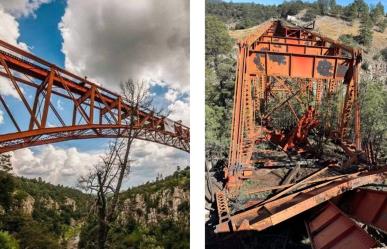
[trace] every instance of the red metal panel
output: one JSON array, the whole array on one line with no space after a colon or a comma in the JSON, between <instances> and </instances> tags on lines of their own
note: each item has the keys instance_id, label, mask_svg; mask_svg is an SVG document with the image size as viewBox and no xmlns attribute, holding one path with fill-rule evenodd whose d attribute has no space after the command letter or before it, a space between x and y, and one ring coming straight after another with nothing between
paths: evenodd
<instances>
[{"instance_id":1,"label":"red metal panel","mask_svg":"<svg viewBox=\"0 0 387 249\"><path fill-rule=\"evenodd\" d=\"M336 206L330 203L315 217L306 223L311 242L314 249L349 249L347 248L356 249L368 249L377 245L376 241L371 237L355 223L343 214Z\"/></svg>"},{"instance_id":2,"label":"red metal panel","mask_svg":"<svg viewBox=\"0 0 387 249\"><path fill-rule=\"evenodd\" d=\"M297 65L301 65L299 66L292 66L291 69L291 74L293 77L297 77L301 78L307 76L309 77L307 78L312 78L313 76L313 63L314 59L310 57L301 57L293 56L292 59L292 64Z\"/></svg>"},{"instance_id":3,"label":"red metal panel","mask_svg":"<svg viewBox=\"0 0 387 249\"><path fill-rule=\"evenodd\" d=\"M360 190L356 190L348 194L349 200L345 203L348 208L348 214L363 223L370 225L387 233L387 192L383 191L379 191L362 189Z\"/></svg>"}]
</instances>

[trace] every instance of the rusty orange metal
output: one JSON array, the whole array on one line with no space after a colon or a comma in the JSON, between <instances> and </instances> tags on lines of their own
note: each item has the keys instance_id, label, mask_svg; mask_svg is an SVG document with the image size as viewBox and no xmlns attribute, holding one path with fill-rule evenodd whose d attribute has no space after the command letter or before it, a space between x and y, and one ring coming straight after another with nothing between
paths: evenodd
<instances>
[{"instance_id":1,"label":"rusty orange metal","mask_svg":"<svg viewBox=\"0 0 387 249\"><path fill-rule=\"evenodd\" d=\"M332 203L328 203L317 215L310 220L306 222L306 225L313 249L345 249L349 248L354 249L367 249L372 248L378 245L376 241L362 229L353 221L346 216L341 210Z\"/></svg>"},{"instance_id":2,"label":"rusty orange metal","mask_svg":"<svg viewBox=\"0 0 387 249\"><path fill-rule=\"evenodd\" d=\"M217 227L217 232L225 232L247 230L254 230L261 231L291 218L321 204L348 191L365 185L372 184L383 183L387 176L387 169L383 169L375 172L365 172L361 174L351 175L343 179L343 178L336 179L307 188L301 191L297 191L293 193L275 200L267 202L265 201L246 210L230 216L230 221L228 221L224 224L220 223Z\"/></svg>"},{"instance_id":3,"label":"rusty orange metal","mask_svg":"<svg viewBox=\"0 0 387 249\"><path fill-rule=\"evenodd\" d=\"M0 71L0 76L7 78L15 89L29 116L30 123L27 127L18 123L16 118L20 112L9 107L4 97L0 96L0 101L13 124L15 128L15 132L0 134L0 153L27 147L75 139L127 137L128 128L142 130L137 134L137 138L169 146L189 152L190 131L188 127L178 122L173 121L150 110L127 103L121 96L86 79L78 76L12 45L0 40L0 67L5 71ZM54 97L63 101L70 101L73 107L72 120L66 122L64 114L57 110L52 103ZM35 89L34 101L32 105L28 103L27 98L19 86L22 84ZM50 117L58 119L59 125L47 125ZM134 122L125 122L129 115Z\"/></svg>"},{"instance_id":4,"label":"rusty orange metal","mask_svg":"<svg viewBox=\"0 0 387 249\"><path fill-rule=\"evenodd\" d=\"M382 231L387 234L387 192L383 191L379 191L367 189L359 189L349 192L347 198L345 202L345 211L348 215L365 224L373 227L377 229Z\"/></svg>"},{"instance_id":5,"label":"rusty orange metal","mask_svg":"<svg viewBox=\"0 0 387 249\"><path fill-rule=\"evenodd\" d=\"M318 123L318 114L311 118L308 114L308 106L317 112L326 95L329 96L339 89L340 84L346 85L344 103L337 130L331 134L336 134L335 140L345 141L352 140L349 136L351 129L355 135L352 142L355 146L357 152L362 151L360 129L360 106L358 102L358 81L359 67L362 57L361 50L353 48L312 31L299 27L292 27L279 20L264 22L257 30L244 40L239 42L239 49L234 96L234 101L228 166L225 170L226 176L231 176L236 168L253 168L253 162L251 158L257 144L270 140L286 150L294 148L296 143L302 144L310 132ZM269 129L270 125L273 121L272 117L274 113L283 108L288 108L297 121L296 132L285 132ZM295 98L304 108L304 116L299 117L294 107L289 101ZM281 104L272 110L267 110L268 102L273 99L278 102L280 96L286 96ZM313 96L314 103L303 103L302 96L309 96ZM358 158L352 153L348 155L351 164ZM256 113L263 113L259 121ZM237 173L236 177L240 179L241 174ZM326 87L328 89L327 93L323 92ZM305 151L301 147L298 151ZM294 81L298 87L294 87ZM355 124L350 127L351 123Z\"/></svg>"}]
</instances>

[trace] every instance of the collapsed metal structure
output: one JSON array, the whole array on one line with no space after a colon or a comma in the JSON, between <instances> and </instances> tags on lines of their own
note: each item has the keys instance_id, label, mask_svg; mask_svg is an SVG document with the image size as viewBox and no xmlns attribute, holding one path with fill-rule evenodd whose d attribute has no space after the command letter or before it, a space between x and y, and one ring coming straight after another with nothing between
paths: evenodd
<instances>
[{"instance_id":1,"label":"collapsed metal structure","mask_svg":"<svg viewBox=\"0 0 387 249\"><path fill-rule=\"evenodd\" d=\"M313 248L368 248L378 244L329 200L339 200L344 193L369 184L384 184L387 174L387 169L369 166L374 162L371 149L363 148L360 129L359 74L362 51L333 40L307 28L290 25L282 21L265 21L256 31L244 40L239 42L239 51L235 86L231 136L228 164L224 169L225 181L225 189L216 194L219 223L215 228L218 233L252 230L261 231L309 210L318 208L327 203L318 216L306 222ZM323 135L335 143L346 154L344 161L328 160L311 159L309 136L322 121L322 115L328 120L329 132ZM290 171L281 183L272 183L266 186L257 186L244 187L248 181L250 185L263 169L285 167ZM353 212L353 217L384 231L387 224L385 215L376 223L376 218L366 218ZM241 208L230 210L230 200L238 199L242 195L251 197ZM374 198L380 203L376 216L386 211L386 192ZM282 162L271 157L271 153L276 150L286 154L291 161ZM295 122L284 128L277 120L288 113ZM303 165L313 167L309 174L296 178ZM360 193L354 192L357 205L364 200L359 197ZM342 247L349 241L353 242L351 247ZM331 232L331 241L327 241L327 232ZM353 165L367 165L349 170ZM265 193L263 198L254 194ZM302 156L309 153L309 157ZM365 243L356 243L360 240ZM314 163L319 160L319 164Z\"/></svg>"},{"instance_id":2,"label":"collapsed metal structure","mask_svg":"<svg viewBox=\"0 0 387 249\"><path fill-rule=\"evenodd\" d=\"M122 96L100 86L84 78L80 77L42 59L5 42L0 40L0 74L2 78L1 85L10 83L22 105L18 108L10 108L15 103L7 103L5 97L0 94L0 102L13 125L15 130L5 130L0 132L0 153L6 152L26 147L76 139L126 137L129 129L137 129L141 130L137 136L138 139L154 142L189 152L190 130L180 122L173 121L152 111L126 102ZM68 115L68 111L59 110L57 103L71 108L72 115ZM33 92L32 102L27 94L27 88Z\"/></svg>"}]
</instances>

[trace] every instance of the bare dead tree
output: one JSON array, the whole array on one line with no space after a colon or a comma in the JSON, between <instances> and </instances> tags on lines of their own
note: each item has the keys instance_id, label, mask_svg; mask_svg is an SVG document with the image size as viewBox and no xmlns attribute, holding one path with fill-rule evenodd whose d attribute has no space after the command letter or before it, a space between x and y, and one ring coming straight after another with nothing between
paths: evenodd
<instances>
[{"instance_id":1,"label":"bare dead tree","mask_svg":"<svg viewBox=\"0 0 387 249\"><path fill-rule=\"evenodd\" d=\"M121 84L121 92L123 100L133 107L129 112L123 122L126 124L125 137L116 139L110 143L106 153L101 159L100 163L96 165L88 175L84 176L79 179L79 185L82 189L96 193L95 209L95 213L98 218L98 248L103 249L106 247L109 230L112 224L116 221L118 214L118 208L120 193L124 179L130 174L131 168L130 152L134 141L145 128L145 124L139 126L138 117L136 113L138 109L147 110L154 113L156 112L152 107L152 99L149 93L147 86L144 81L140 82L129 80ZM159 114L161 110L156 113Z\"/></svg>"}]
</instances>

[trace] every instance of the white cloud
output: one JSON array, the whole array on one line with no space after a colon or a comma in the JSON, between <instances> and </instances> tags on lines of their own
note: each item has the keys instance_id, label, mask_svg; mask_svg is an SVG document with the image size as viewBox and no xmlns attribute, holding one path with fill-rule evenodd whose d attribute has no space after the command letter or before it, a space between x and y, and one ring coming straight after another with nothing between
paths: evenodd
<instances>
[{"instance_id":1,"label":"white cloud","mask_svg":"<svg viewBox=\"0 0 387 249\"><path fill-rule=\"evenodd\" d=\"M118 84L130 78L137 79L150 79L156 81L164 80L166 84L173 88L188 91L189 87L189 0L157 0L127 1L116 0L108 1L103 0L87 1L69 0L65 13L60 24L63 40L62 49L65 55L65 62L66 68L79 74L91 76L108 88L118 90Z\"/></svg>"},{"instance_id":2,"label":"white cloud","mask_svg":"<svg viewBox=\"0 0 387 249\"><path fill-rule=\"evenodd\" d=\"M5 12L2 6L3 1L0 2L0 39L6 42L28 51L27 44L17 41L20 35L19 29L19 25L14 16L10 14ZM0 94L7 96L7 95L12 96L19 99L20 98L17 93L9 79L3 78L5 77L0 77ZM4 71L1 65L0 68ZM13 1L6 1L7 3Z\"/></svg>"},{"instance_id":3,"label":"white cloud","mask_svg":"<svg viewBox=\"0 0 387 249\"><path fill-rule=\"evenodd\" d=\"M3 124L4 122L4 118L3 113L0 109L0 124Z\"/></svg>"},{"instance_id":4,"label":"white cloud","mask_svg":"<svg viewBox=\"0 0 387 249\"><path fill-rule=\"evenodd\" d=\"M40 177L46 181L55 184L61 184L69 186L75 186L78 178L82 175L86 175L99 160L103 151L80 152L75 148L61 148L51 145L45 145L33 150L29 148L13 151L12 162L15 174L30 178L35 178ZM170 147L139 140L134 143L130 157L133 162L131 174L125 181L125 187L141 184L147 181L154 180L158 173L166 176L171 174L175 171L177 166L184 167L189 165L189 154Z\"/></svg>"},{"instance_id":5,"label":"white cloud","mask_svg":"<svg viewBox=\"0 0 387 249\"><path fill-rule=\"evenodd\" d=\"M190 113L189 102L186 102L181 100L177 100L177 101L173 103L168 106L168 111L170 111L170 115L168 117L173 120L177 121L181 120L183 124L189 126L190 122Z\"/></svg>"},{"instance_id":6,"label":"white cloud","mask_svg":"<svg viewBox=\"0 0 387 249\"><path fill-rule=\"evenodd\" d=\"M165 93L165 99L171 102L174 102L177 98L179 94L179 92L171 88Z\"/></svg>"},{"instance_id":7,"label":"white cloud","mask_svg":"<svg viewBox=\"0 0 387 249\"><path fill-rule=\"evenodd\" d=\"M30 15L34 15L35 10L37 10L40 6L40 5L51 2L51 0L0 0L0 4L6 11L10 13L14 16L16 17L20 17L24 16L25 17Z\"/></svg>"},{"instance_id":8,"label":"white cloud","mask_svg":"<svg viewBox=\"0 0 387 249\"><path fill-rule=\"evenodd\" d=\"M173 148L158 144L139 140L134 142L134 146L132 152L130 156L134 160L132 170L130 175L126 182L126 186L133 186L138 185L144 183L148 181L154 180L158 173L160 173L164 176L171 175L176 169L178 165L182 168L189 165L189 154L185 152L177 150Z\"/></svg>"},{"instance_id":9,"label":"white cloud","mask_svg":"<svg viewBox=\"0 0 387 249\"><path fill-rule=\"evenodd\" d=\"M13 152L12 162L15 174L31 178L41 177L46 181L56 184L61 184L74 186L79 176L86 174L91 167L99 160L99 156L101 152L80 152L75 148L70 148L66 149L55 147L50 145L40 147L34 152L28 148L17 150Z\"/></svg>"}]
</instances>

